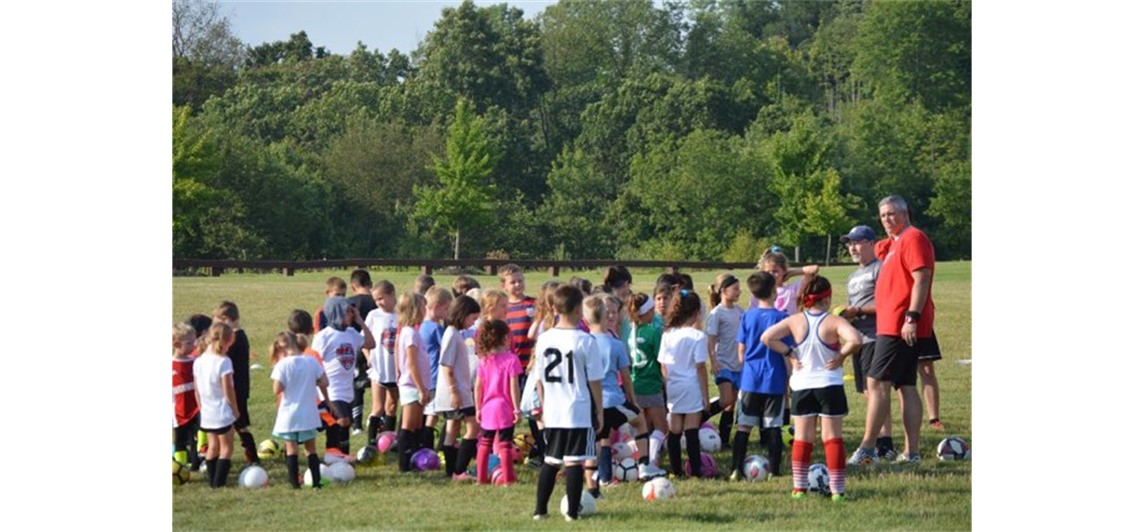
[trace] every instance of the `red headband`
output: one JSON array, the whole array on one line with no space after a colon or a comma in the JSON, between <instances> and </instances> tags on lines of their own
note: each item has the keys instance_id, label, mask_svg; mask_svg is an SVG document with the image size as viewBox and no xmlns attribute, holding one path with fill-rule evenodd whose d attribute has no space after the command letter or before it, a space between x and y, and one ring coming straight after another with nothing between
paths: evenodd
<instances>
[{"instance_id":1,"label":"red headband","mask_svg":"<svg viewBox=\"0 0 1144 532\"><path fill-rule=\"evenodd\" d=\"M804 306L808 308L814 306L818 302L832 296L832 290L828 289L823 292L815 294L809 294L805 296L804 301Z\"/></svg>"}]
</instances>

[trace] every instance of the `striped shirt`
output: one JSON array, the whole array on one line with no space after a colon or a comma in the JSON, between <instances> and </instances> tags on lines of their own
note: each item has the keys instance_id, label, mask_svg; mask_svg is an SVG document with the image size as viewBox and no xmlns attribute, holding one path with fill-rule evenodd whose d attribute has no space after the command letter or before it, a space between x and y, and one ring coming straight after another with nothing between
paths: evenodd
<instances>
[{"instance_id":1,"label":"striped shirt","mask_svg":"<svg viewBox=\"0 0 1144 532\"><path fill-rule=\"evenodd\" d=\"M534 342L528 338L528 332L532 324L535 310L535 298L525 296L520 302L509 302L506 320L509 326L512 339L512 350L518 356L523 368L527 366L532 354Z\"/></svg>"}]
</instances>

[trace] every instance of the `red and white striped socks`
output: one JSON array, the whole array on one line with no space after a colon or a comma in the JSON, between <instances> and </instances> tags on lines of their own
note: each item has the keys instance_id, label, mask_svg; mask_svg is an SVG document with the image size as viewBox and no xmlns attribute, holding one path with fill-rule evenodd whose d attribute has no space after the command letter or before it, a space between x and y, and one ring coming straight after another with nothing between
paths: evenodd
<instances>
[{"instance_id":1,"label":"red and white striped socks","mask_svg":"<svg viewBox=\"0 0 1144 532\"><path fill-rule=\"evenodd\" d=\"M814 446L812 442L796 440L792 444L791 464L793 476L793 486L795 490L805 491L809 488L808 477L808 473Z\"/></svg>"},{"instance_id":2,"label":"red and white striped socks","mask_svg":"<svg viewBox=\"0 0 1144 532\"><path fill-rule=\"evenodd\" d=\"M842 438L836 438L824 442L827 463L827 467L829 472L831 493L835 495L840 495L845 493L846 476L846 456L844 442Z\"/></svg>"}]
</instances>

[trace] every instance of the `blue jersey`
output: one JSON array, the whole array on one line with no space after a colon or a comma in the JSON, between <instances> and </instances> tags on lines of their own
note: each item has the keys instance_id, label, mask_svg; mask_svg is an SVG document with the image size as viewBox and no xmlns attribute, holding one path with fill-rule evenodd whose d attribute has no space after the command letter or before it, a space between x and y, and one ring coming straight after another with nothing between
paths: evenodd
<instances>
[{"instance_id":1,"label":"blue jersey","mask_svg":"<svg viewBox=\"0 0 1144 532\"><path fill-rule=\"evenodd\" d=\"M606 333L592 333L599 345L604 347L600 350L604 355L603 365L604 369L604 376L602 380L602 394L603 408L610 408L622 405L626 401L620 380L620 370L627 368L631 365L626 346L619 340Z\"/></svg>"},{"instance_id":2,"label":"blue jersey","mask_svg":"<svg viewBox=\"0 0 1144 532\"><path fill-rule=\"evenodd\" d=\"M429 390L435 390L436 386L440 356L441 342L443 337L444 329L437 323L426 319L422 324L419 331L423 341L424 346L429 356L430 362L431 380L426 384Z\"/></svg>"},{"instance_id":3,"label":"blue jersey","mask_svg":"<svg viewBox=\"0 0 1144 532\"><path fill-rule=\"evenodd\" d=\"M782 356L774 352L762 343L761 336L770 327L780 322L788 316L785 312L774 309L753 308L744 313L739 329L737 341L745 346L744 359L739 390L755 393L781 395L786 393L788 374L786 364ZM793 339L788 336L782 340L789 346L793 344Z\"/></svg>"}]
</instances>

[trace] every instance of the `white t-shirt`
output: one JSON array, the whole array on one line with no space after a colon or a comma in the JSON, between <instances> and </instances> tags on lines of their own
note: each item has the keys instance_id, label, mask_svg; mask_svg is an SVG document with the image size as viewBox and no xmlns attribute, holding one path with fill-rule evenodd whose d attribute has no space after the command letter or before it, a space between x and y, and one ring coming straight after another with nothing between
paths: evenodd
<instances>
[{"instance_id":1,"label":"white t-shirt","mask_svg":"<svg viewBox=\"0 0 1144 532\"><path fill-rule=\"evenodd\" d=\"M193 370L195 385L199 395L200 403L200 426L204 429L216 429L225 427L232 424L236 421L236 416L228 401L222 385L223 378L234 373L232 362L228 357L219 355L209 352L197 358L194 363Z\"/></svg>"},{"instance_id":2,"label":"white t-shirt","mask_svg":"<svg viewBox=\"0 0 1144 532\"><path fill-rule=\"evenodd\" d=\"M370 353L371 365L368 372L369 379L379 383L396 383L396 376L394 355L391 349L396 337L397 315L378 308L370 312L366 318L365 323L373 335L376 346Z\"/></svg>"},{"instance_id":3,"label":"white t-shirt","mask_svg":"<svg viewBox=\"0 0 1144 532\"><path fill-rule=\"evenodd\" d=\"M683 414L699 412L705 408L696 365L707 362L708 358L706 333L690 327L678 327L666 331L662 338L657 360L665 368L667 375L665 384L669 412L675 414Z\"/></svg>"},{"instance_id":4,"label":"white t-shirt","mask_svg":"<svg viewBox=\"0 0 1144 532\"><path fill-rule=\"evenodd\" d=\"M734 304L730 309L720 304L713 309L707 319L705 333L710 336L717 336L716 349L716 359L723 368L733 372L740 372L743 364L739 361L737 336L743 313L743 309Z\"/></svg>"},{"instance_id":5,"label":"white t-shirt","mask_svg":"<svg viewBox=\"0 0 1144 532\"><path fill-rule=\"evenodd\" d=\"M423 340L419 332L411 327L407 326L402 328L399 332L395 349L395 363L399 369L400 376L398 380L398 387L416 390L416 386L409 368L407 358L408 348L415 345L418 367L421 381L427 392L431 388L430 377L431 379L430 357L428 352L424 347Z\"/></svg>"},{"instance_id":6,"label":"white t-shirt","mask_svg":"<svg viewBox=\"0 0 1144 532\"><path fill-rule=\"evenodd\" d=\"M577 329L566 329L557 327L547 331L538 338L534 352L538 358L533 365L533 372L543 387L543 421L546 427L557 428L588 428L592 426L591 394L588 381L601 381L604 375L603 352L598 343L591 335Z\"/></svg>"},{"instance_id":7,"label":"white t-shirt","mask_svg":"<svg viewBox=\"0 0 1144 532\"><path fill-rule=\"evenodd\" d=\"M808 334L797 347L797 356L802 367L792 372L789 383L791 390L797 391L843 385L843 370L841 366L832 370L826 368L826 363L840 356L839 345L828 345L820 339L819 329L823 321L829 314L814 315L804 311L808 324Z\"/></svg>"},{"instance_id":8,"label":"white t-shirt","mask_svg":"<svg viewBox=\"0 0 1144 532\"><path fill-rule=\"evenodd\" d=\"M474 406L469 355L462 332L449 325L445 331L442 339L437 381L436 385L435 412L453 411L451 390L453 383L448 380L443 367L451 367L457 386L457 391L461 398L461 408L466 408Z\"/></svg>"},{"instance_id":9,"label":"white t-shirt","mask_svg":"<svg viewBox=\"0 0 1144 532\"><path fill-rule=\"evenodd\" d=\"M331 327L326 327L315 335L312 344L312 348L321 354L329 382L328 390L330 395L329 400L334 401L352 402L354 398L353 383L356 354L362 347L365 341L364 336L350 327L341 332Z\"/></svg>"},{"instance_id":10,"label":"white t-shirt","mask_svg":"<svg viewBox=\"0 0 1144 532\"><path fill-rule=\"evenodd\" d=\"M273 433L281 433L316 430L321 424L316 403L318 394L316 385L325 370L311 355L298 355L285 357L275 365L270 378L282 384L284 390L273 429Z\"/></svg>"}]
</instances>

